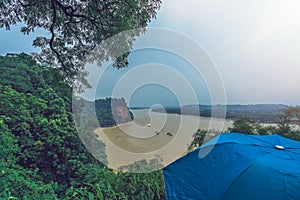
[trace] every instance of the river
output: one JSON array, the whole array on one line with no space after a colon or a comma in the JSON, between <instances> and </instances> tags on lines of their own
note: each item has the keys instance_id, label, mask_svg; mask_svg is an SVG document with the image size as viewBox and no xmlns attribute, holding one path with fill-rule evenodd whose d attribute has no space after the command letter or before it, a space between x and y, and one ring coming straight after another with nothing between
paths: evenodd
<instances>
[{"instance_id":1,"label":"river","mask_svg":"<svg viewBox=\"0 0 300 200\"><path fill-rule=\"evenodd\" d=\"M134 117L134 121L129 123L120 125L115 127L105 128L98 128L95 132L106 145L106 151L109 168L117 169L122 166L126 166L143 159L148 160L154 159L158 157L161 159L161 163L164 167L185 154L186 154L188 145L191 143L193 134L199 129L225 131L228 127L232 126L232 120L225 120L195 116L174 114L160 113L145 109L138 110L132 110Z\"/></svg>"}]
</instances>

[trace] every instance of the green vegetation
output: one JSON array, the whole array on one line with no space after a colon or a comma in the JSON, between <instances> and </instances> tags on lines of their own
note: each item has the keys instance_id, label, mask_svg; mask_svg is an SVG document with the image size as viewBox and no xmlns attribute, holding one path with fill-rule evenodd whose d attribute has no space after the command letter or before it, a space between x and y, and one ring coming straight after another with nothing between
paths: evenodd
<instances>
[{"instance_id":1,"label":"green vegetation","mask_svg":"<svg viewBox=\"0 0 300 200\"><path fill-rule=\"evenodd\" d=\"M196 148L201 146L204 142L205 137L207 133L207 131L205 130L198 129L196 133L194 133L193 138L193 140L191 144L189 145L188 150L191 151Z\"/></svg>"},{"instance_id":2,"label":"green vegetation","mask_svg":"<svg viewBox=\"0 0 300 200\"><path fill-rule=\"evenodd\" d=\"M234 120L233 126L225 132L232 132L248 134L264 135L271 134L276 134L295 140L300 141L300 127L299 129L300 121L300 106L288 106L282 110L280 115L276 116L280 119L276 124L270 125L272 124L264 124L259 123L259 121L249 117L242 117ZM196 148L202 145L206 141L212 137L211 133L206 130L199 130L193 135L193 140L188 149L191 151ZM218 134L223 134L219 132Z\"/></svg>"},{"instance_id":3,"label":"green vegetation","mask_svg":"<svg viewBox=\"0 0 300 200\"><path fill-rule=\"evenodd\" d=\"M233 127L228 129L228 131L233 132L249 134L259 134L262 127L259 123L258 121L248 117L242 117L233 121ZM267 134L267 133L268 132L264 133Z\"/></svg>"},{"instance_id":4,"label":"green vegetation","mask_svg":"<svg viewBox=\"0 0 300 200\"><path fill-rule=\"evenodd\" d=\"M38 0L5 0L0 2L0 28L5 28L9 31L11 26L18 23L23 25L20 31L24 34L29 34L38 28L43 30L45 34L38 37L33 41L33 46L41 48L41 52L35 55L39 61L53 67L58 68L65 77L64 81L66 81L71 85L79 84L77 89L82 90L81 86L88 86L88 82L84 79L87 73L82 67L87 62L95 62L100 63L109 59L115 60L115 66L119 68L128 65L127 57L135 39L144 29L150 21L154 17L161 4L160 0L78 0ZM103 49L99 49L100 43L120 32L138 28L140 29L122 35L121 39L111 38L109 43ZM124 54L119 56L121 48Z\"/></svg>"},{"instance_id":5,"label":"green vegetation","mask_svg":"<svg viewBox=\"0 0 300 200\"><path fill-rule=\"evenodd\" d=\"M251 134L263 135L266 134L275 134L275 133L286 137L291 139L298 140L300 141L300 131L298 125L299 127L300 121L300 107L296 106L289 106L282 110L281 114L278 115L279 120L278 120L277 124L273 125L266 125L268 124L263 125L259 123L257 122L259 121L249 118L245 117L235 120L232 128L229 128L229 131L233 132L237 132Z\"/></svg>"},{"instance_id":6,"label":"green vegetation","mask_svg":"<svg viewBox=\"0 0 300 200\"><path fill-rule=\"evenodd\" d=\"M1 147L0 154L0 177L0 199L128 199L164 199L164 189L161 171L145 174L138 174L116 173L106 167L92 156L83 145L79 137L84 138L91 138L92 129L88 129L79 136L76 129L71 111L71 88L63 82L64 78L54 69L38 65L31 57L25 54L0 57L0 66L2 71L0 79L0 129L1 133L0 142ZM96 144L97 154L105 157L104 146L100 141L88 140L94 148ZM89 121L84 124L88 127L95 127L95 122Z\"/></svg>"},{"instance_id":7,"label":"green vegetation","mask_svg":"<svg viewBox=\"0 0 300 200\"><path fill-rule=\"evenodd\" d=\"M114 66L118 68L128 66L127 58L135 38L145 30L140 29L128 34L123 34L120 42L114 39L103 49L98 49L99 44L118 33L132 29L145 27L155 15L160 6L161 0L133 0L101 1L95 0L73 1L63 1L57 0L47 1L19 0L0 1L0 27L9 30L12 25L22 24L21 33L28 34L39 28L48 33L33 40L33 46L41 48L41 52L33 55L43 66L37 64L30 56L23 54L0 57L0 125L1 135L0 142L2 146L0 153L1 157L0 166L0 199L126 199L165 199L161 171L145 174L137 174L115 173L104 166L89 154L79 138L83 140L87 146L97 149L97 155L102 156L101 160L105 159L104 145L93 137L93 128L97 127L97 122L89 118L80 117L75 119L71 112L72 104L72 91L71 86L79 92L89 85L85 78L87 73L83 67L85 63L94 62L99 63L111 59L115 60ZM122 123L131 118L120 112L117 118L117 123ZM77 132L74 121L79 122L80 136ZM118 50L120 45L122 49L122 56ZM104 121L104 124L113 123Z\"/></svg>"}]
</instances>

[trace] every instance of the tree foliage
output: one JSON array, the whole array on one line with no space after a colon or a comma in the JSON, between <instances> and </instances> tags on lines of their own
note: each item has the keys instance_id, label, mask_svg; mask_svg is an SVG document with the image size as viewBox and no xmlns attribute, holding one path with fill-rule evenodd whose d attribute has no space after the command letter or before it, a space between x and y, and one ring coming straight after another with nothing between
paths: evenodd
<instances>
[{"instance_id":1,"label":"tree foliage","mask_svg":"<svg viewBox=\"0 0 300 200\"><path fill-rule=\"evenodd\" d=\"M232 132L248 134L264 135L271 134L278 134L291 139L300 141L300 106L289 106L284 108L278 116L278 120L276 124L261 124L255 119L245 116L235 119L232 127L228 128L228 132ZM206 142L205 139L207 137L208 131L199 129L193 136L193 140L189 146L187 150L191 151L196 148L201 146L202 144Z\"/></svg>"},{"instance_id":2,"label":"tree foliage","mask_svg":"<svg viewBox=\"0 0 300 200\"><path fill-rule=\"evenodd\" d=\"M114 35L127 30L145 27L155 15L160 6L161 0L63 0L0 0L0 27L5 27L8 31L11 25L19 23L25 24L21 29L21 33L28 34L39 28L43 29L49 33L49 37L43 36L39 36L33 41L33 45L42 49L41 53L35 56L42 62L59 69L64 75L69 84L74 85L78 79L85 85L89 84L85 81L86 72L83 67L86 62L101 62L110 58L115 60L115 66L119 68L127 65L127 54L116 56L116 50L122 45L124 52L129 52L135 37L141 33L141 30L124 35L121 41L112 41L110 47L100 54L94 55L92 51L104 40Z\"/></svg>"},{"instance_id":3,"label":"tree foliage","mask_svg":"<svg viewBox=\"0 0 300 200\"><path fill-rule=\"evenodd\" d=\"M290 106L288 107L282 111L282 113L278 116L279 120L278 125L280 134L284 134L288 133L292 131L293 127L291 127L291 124L300 125L300 107L298 106Z\"/></svg>"},{"instance_id":4,"label":"tree foliage","mask_svg":"<svg viewBox=\"0 0 300 200\"><path fill-rule=\"evenodd\" d=\"M278 115L278 120L276 124L271 125L261 124L252 118L244 117L234 120L233 127L228 129L228 131L232 132L236 132L250 134L256 134L260 135L271 134L277 134L296 140L300 140L300 132L299 128L300 120L300 107L298 106L288 106L282 110L281 114Z\"/></svg>"},{"instance_id":5,"label":"tree foliage","mask_svg":"<svg viewBox=\"0 0 300 200\"><path fill-rule=\"evenodd\" d=\"M18 144L18 140L4 122L8 118L1 114L0 119L0 161L0 199L16 199L21 198L26 199L57 199L57 196L54 191L57 187L56 183L50 182L46 184L39 180L39 177L36 170L29 170L22 167L21 165L17 164L18 160L19 160L18 155L20 155L22 149Z\"/></svg>"},{"instance_id":6,"label":"tree foliage","mask_svg":"<svg viewBox=\"0 0 300 200\"><path fill-rule=\"evenodd\" d=\"M206 130L198 129L196 133L194 133L193 137L193 141L191 143L188 148L189 151L191 151L196 148L201 146L204 142L205 137L208 131Z\"/></svg>"},{"instance_id":7,"label":"tree foliage","mask_svg":"<svg viewBox=\"0 0 300 200\"><path fill-rule=\"evenodd\" d=\"M235 120L234 119L233 126L229 128L228 129L229 132L233 132L249 134L263 135L272 134L278 133L278 127L279 126L270 124L271 125L263 124L259 123L258 121L252 118L246 117L242 117Z\"/></svg>"},{"instance_id":8,"label":"tree foliage","mask_svg":"<svg viewBox=\"0 0 300 200\"><path fill-rule=\"evenodd\" d=\"M82 143L76 130L69 104L71 97L70 88L63 81L63 77L58 75L55 70L38 65L26 54L0 57L0 66L3 70L0 76L0 175L0 199L102 199L165 199L161 171L145 174L138 174L116 173L109 169L89 154ZM90 145L97 150L97 154L105 157L105 146L100 141ZM91 137L93 133L88 131L80 137ZM54 79L58 80L52 83Z\"/></svg>"},{"instance_id":9,"label":"tree foliage","mask_svg":"<svg viewBox=\"0 0 300 200\"><path fill-rule=\"evenodd\" d=\"M255 134L256 132L257 127L258 129L259 124L256 120L246 117L242 117L237 119L233 121L233 127L228 129L231 132L243 133L248 134Z\"/></svg>"}]
</instances>

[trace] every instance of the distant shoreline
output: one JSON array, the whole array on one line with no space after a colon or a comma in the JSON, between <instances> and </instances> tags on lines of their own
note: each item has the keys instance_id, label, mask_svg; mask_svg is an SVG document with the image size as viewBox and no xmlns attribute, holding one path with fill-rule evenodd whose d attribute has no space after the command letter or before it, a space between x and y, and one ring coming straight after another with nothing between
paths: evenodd
<instances>
[{"instance_id":1,"label":"distant shoreline","mask_svg":"<svg viewBox=\"0 0 300 200\"><path fill-rule=\"evenodd\" d=\"M177 107L173 106L161 108L139 107L132 107L128 109L135 110L150 109L154 112L183 115L196 116L211 118L213 108L215 112L213 118L220 119L224 119L224 112L226 112L225 119L230 120L234 120L243 117L248 117L256 120L261 123L273 124L278 122L278 117L287 106L283 104L252 104L242 105L237 104L233 105L186 105L181 107Z\"/></svg>"}]
</instances>

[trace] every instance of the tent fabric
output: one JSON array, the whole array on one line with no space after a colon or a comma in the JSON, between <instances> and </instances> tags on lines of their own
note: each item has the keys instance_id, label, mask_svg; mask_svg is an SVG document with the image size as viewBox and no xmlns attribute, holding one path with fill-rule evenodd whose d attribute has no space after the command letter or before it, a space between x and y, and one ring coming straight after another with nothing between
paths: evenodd
<instances>
[{"instance_id":1,"label":"tent fabric","mask_svg":"<svg viewBox=\"0 0 300 200\"><path fill-rule=\"evenodd\" d=\"M226 133L209 141L204 145L174 162L163 169L167 200L174 200L190 200L195 199L204 200L208 199L215 200L229 200L240 199L244 200L275 199L300 199L300 143L277 135L270 135L262 136L233 133ZM205 150L205 148L212 149L203 159L199 155L200 150Z\"/></svg>"}]
</instances>

